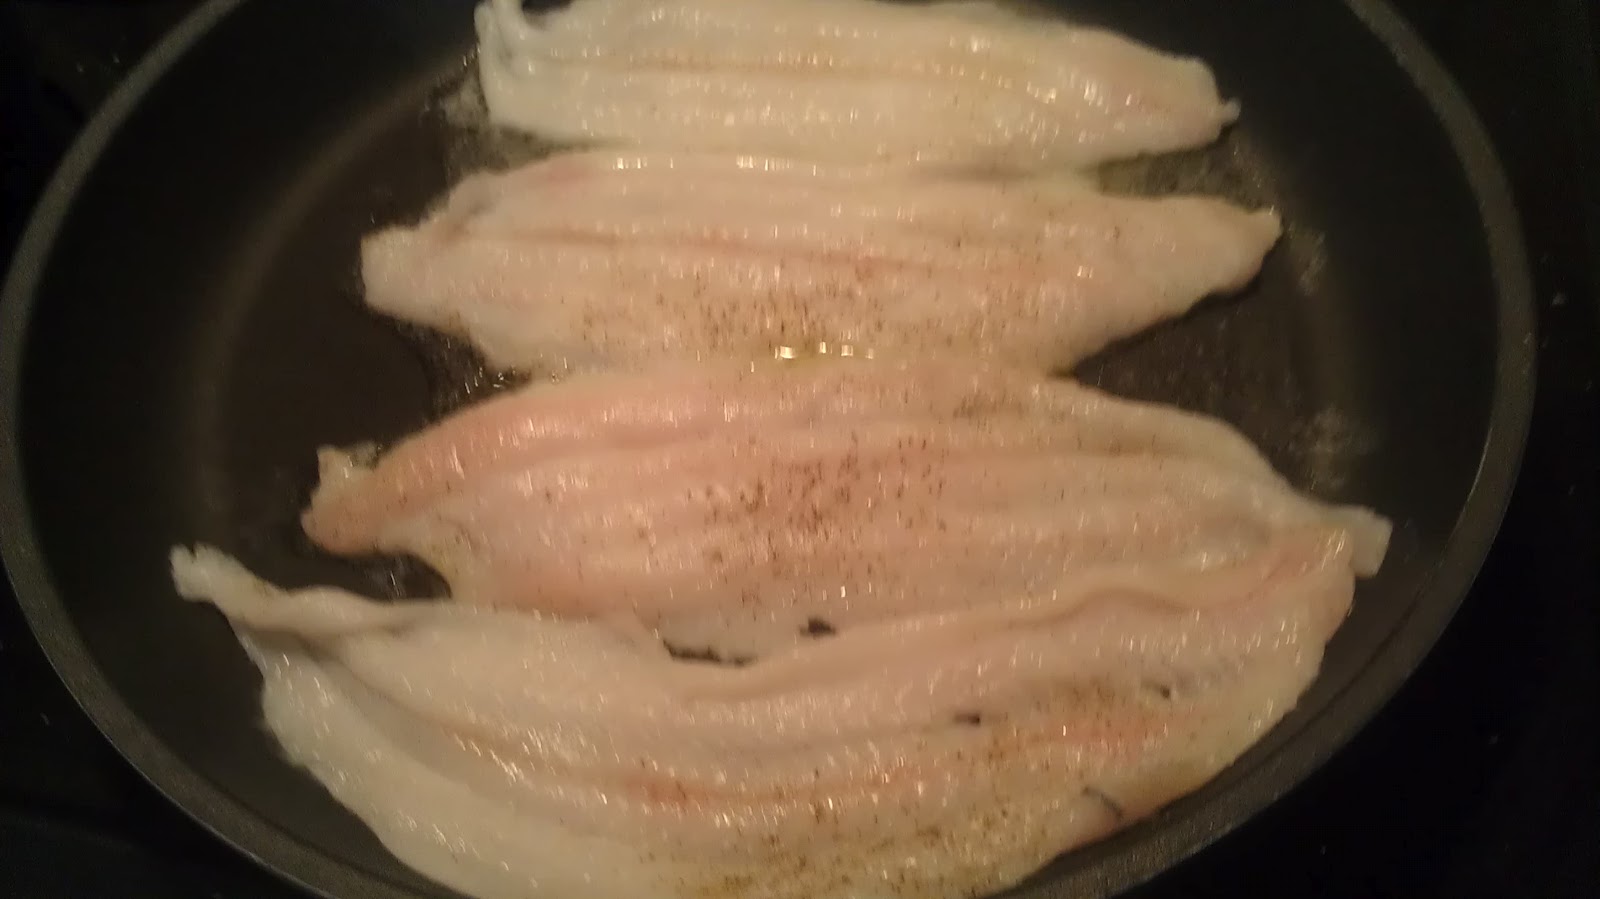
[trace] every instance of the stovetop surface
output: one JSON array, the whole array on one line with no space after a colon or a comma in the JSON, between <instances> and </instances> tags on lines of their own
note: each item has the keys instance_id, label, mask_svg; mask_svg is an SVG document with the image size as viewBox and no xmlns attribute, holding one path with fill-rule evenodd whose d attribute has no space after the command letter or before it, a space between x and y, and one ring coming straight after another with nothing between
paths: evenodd
<instances>
[{"instance_id":1,"label":"stovetop surface","mask_svg":"<svg viewBox=\"0 0 1600 899\"><path fill-rule=\"evenodd\" d=\"M1599 13L1585 0L1402 0L1396 3L1459 79L1489 127L1516 189L1537 281L1540 325L1539 395L1525 469L1500 538L1477 584L1439 645L1399 695L1353 742L1307 783L1207 851L1130 895L1143 899L1294 896L1321 899L1520 897L1600 897L1600 406L1600 323L1595 312L1600 256L1600 119L1593 47ZM55 678L6 587L0 591L0 895L22 899L245 897L289 899L300 895L205 833L145 784L102 739ZM0 6L0 243L7 258L30 205L85 116L159 35L194 5L196 0L9 0Z\"/></svg>"}]
</instances>

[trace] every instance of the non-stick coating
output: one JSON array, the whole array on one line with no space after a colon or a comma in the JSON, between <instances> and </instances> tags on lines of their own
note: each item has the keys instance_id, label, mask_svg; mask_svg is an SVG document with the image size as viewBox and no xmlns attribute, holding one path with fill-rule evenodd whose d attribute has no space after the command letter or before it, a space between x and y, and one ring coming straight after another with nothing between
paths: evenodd
<instances>
[{"instance_id":1,"label":"non-stick coating","mask_svg":"<svg viewBox=\"0 0 1600 899\"><path fill-rule=\"evenodd\" d=\"M436 896L310 781L285 764L258 722L258 678L215 611L179 602L167 581L166 552L174 542L214 541L284 584L330 580L373 591L389 587L384 566L331 563L307 552L294 527L319 445L391 438L434 418L462 375L425 342L361 310L354 261L358 238L374 225L417 215L460 171L493 155L446 122L471 43L469 2L218 0L203 8L139 70L90 129L50 191L6 286L0 426L6 561L30 619L65 680L118 748L178 804L247 853L325 895ZM1210 152L1114 175L1121 185L1208 186L1279 206L1290 229L1255 288L1114 350L1080 372L1111 389L1221 414L1258 439L1297 482L1329 498L1377 506L1398 523L1392 554L1331 647L1320 680L1280 728L1213 784L1117 837L1063 859L1023 889L1029 896L1089 896L1123 888L1182 858L1288 789L1352 734L1414 667L1450 616L1488 547L1513 479L1530 405L1532 342L1528 279L1504 182L1471 112L1393 14L1369 0L1140 0L1075 0L1073 14L1211 61L1226 92L1243 100L1244 123Z\"/></svg>"}]
</instances>

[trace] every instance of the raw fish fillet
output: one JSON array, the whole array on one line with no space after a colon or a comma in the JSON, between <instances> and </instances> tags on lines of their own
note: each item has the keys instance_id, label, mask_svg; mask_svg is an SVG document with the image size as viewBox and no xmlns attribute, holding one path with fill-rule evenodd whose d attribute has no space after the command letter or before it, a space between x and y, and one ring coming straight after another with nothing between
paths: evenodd
<instances>
[{"instance_id":1,"label":"raw fish fillet","mask_svg":"<svg viewBox=\"0 0 1600 899\"><path fill-rule=\"evenodd\" d=\"M1327 506L1298 495L1243 438L1219 422L1163 407L1121 401L1072 383L955 359L903 364L821 358L756 364L686 365L635 375L580 376L558 386L538 385L474 406L397 445L369 467L337 449L322 452L322 481L302 522L312 540L335 553L405 552L422 558L443 574L460 602L642 623L679 648L745 660L793 645L807 634L991 602L1046 599L1092 573L1126 569L1166 577L1202 573L1252 557L1283 535L1308 529L1343 534L1358 574L1375 572L1387 546L1389 524L1366 510Z\"/></svg>"},{"instance_id":2,"label":"raw fish fillet","mask_svg":"<svg viewBox=\"0 0 1600 899\"><path fill-rule=\"evenodd\" d=\"M1238 105L1221 100L1211 71L1198 60L1170 56L1112 33L1009 12L988 3L899 4L849 0L579 0L557 11L529 15L518 0L492 0L478 7L479 71L491 122L561 141L624 143L650 148L757 152L831 161L903 161L1013 168L1094 165L1102 161L1204 145L1238 116Z\"/></svg>"},{"instance_id":3,"label":"raw fish fillet","mask_svg":"<svg viewBox=\"0 0 1600 899\"><path fill-rule=\"evenodd\" d=\"M173 551L173 575L183 596L213 602L229 617L264 675L264 720L287 752L368 825L402 861L452 887L482 899L692 899L939 899L983 895L1015 883L1060 853L1122 827L1209 780L1291 709L1318 669L1325 642L1347 611L1356 544L1337 530L1311 528L1277 533L1251 554L1195 573L1110 569L1064 579L1052 593L940 613L918 613L815 640L741 668L675 661L658 643L595 624L440 603L379 604L332 588L279 591L212 549Z\"/></svg>"},{"instance_id":4,"label":"raw fish fillet","mask_svg":"<svg viewBox=\"0 0 1600 899\"><path fill-rule=\"evenodd\" d=\"M656 360L766 355L778 348L846 344L882 355L915 355L956 350L1047 368L1065 366L1161 320L1181 314L1205 295L1239 289L1252 279L1281 232L1278 217L1204 197L1139 198L1104 195L1076 177L996 179L934 175L898 167L810 165L748 156L686 156L592 152L552 157L504 174L471 176L420 226L390 228L367 238L361 255L367 302L380 312L467 338L497 367L544 371L647 364Z\"/></svg>"}]
</instances>

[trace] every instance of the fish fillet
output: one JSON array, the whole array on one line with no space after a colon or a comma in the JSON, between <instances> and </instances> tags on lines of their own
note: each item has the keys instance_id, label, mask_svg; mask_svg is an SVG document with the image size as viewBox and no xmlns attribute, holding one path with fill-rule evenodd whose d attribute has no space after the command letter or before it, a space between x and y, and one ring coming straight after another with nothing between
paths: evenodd
<instances>
[{"instance_id":1,"label":"fish fillet","mask_svg":"<svg viewBox=\"0 0 1600 899\"><path fill-rule=\"evenodd\" d=\"M380 312L467 338L497 367L549 371L607 366L637 367L659 360L771 354L775 347L847 344L885 356L958 350L1046 368L1067 366L1111 343L1185 311L1203 296L1244 287L1281 234L1278 217L1202 197L1137 198L1102 194L1075 177L996 179L928 175L900 167L815 165L747 156L632 155L598 151L555 156L510 172L469 177L421 225L383 229L363 242L362 267L368 305Z\"/></svg>"},{"instance_id":2,"label":"fish fillet","mask_svg":"<svg viewBox=\"0 0 1600 899\"><path fill-rule=\"evenodd\" d=\"M463 602L607 620L637 620L682 648L747 659L792 645L813 630L851 627L917 612L964 609L993 599L1048 596L1087 572L1129 569L1172 574L1202 572L1251 556L1282 534L1308 528L1333 530L1349 538L1358 574L1375 572L1387 544L1389 524L1366 510L1326 506L1297 494L1243 438L1218 422L1162 407L1120 401L1083 387L998 367L949 360L901 364L823 358L751 365L683 366L639 375L609 374L532 387L479 404L399 444L369 467L337 449L322 453L322 482L302 520L309 537L337 553L405 552L433 564Z\"/></svg>"},{"instance_id":3,"label":"fish fillet","mask_svg":"<svg viewBox=\"0 0 1600 899\"><path fill-rule=\"evenodd\" d=\"M1106 31L1015 14L986 3L899 4L851 0L667 0L579 0L557 11L528 15L517 0L491 0L478 7L479 72L491 122L563 141L634 144L648 148L756 152L832 161L901 161L1014 168L1091 165L1110 160L1211 143L1238 114L1238 105L1221 99L1211 71L1197 60L1171 56Z\"/></svg>"},{"instance_id":4,"label":"fish fillet","mask_svg":"<svg viewBox=\"0 0 1600 899\"><path fill-rule=\"evenodd\" d=\"M483 899L585 896L637 899L737 896L746 899L952 899L1003 890L1064 851L1130 823L1211 778L1289 711L1317 672L1324 643L1346 613L1352 590L1352 542L1335 529L1283 532L1246 558L1180 576L1140 570L1104 571L1067 580L1051 596L867 625L737 668L674 661L660 645L596 624L443 603L378 604L332 588L280 591L213 549L174 550L172 572L183 596L212 602L229 617L264 676L264 719L287 753L366 823L401 860L445 884Z\"/></svg>"}]
</instances>

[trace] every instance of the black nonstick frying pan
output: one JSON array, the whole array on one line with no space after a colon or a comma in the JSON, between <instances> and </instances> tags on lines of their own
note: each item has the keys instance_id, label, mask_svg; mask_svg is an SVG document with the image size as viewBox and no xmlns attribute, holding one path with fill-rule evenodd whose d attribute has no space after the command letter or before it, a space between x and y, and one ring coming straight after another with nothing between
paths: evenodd
<instances>
[{"instance_id":1,"label":"black nonstick frying pan","mask_svg":"<svg viewBox=\"0 0 1600 899\"><path fill-rule=\"evenodd\" d=\"M417 214L464 171L502 159L503 142L466 136L457 122L472 42L470 2L440 0L212 0L153 52L95 118L46 193L5 285L0 352L0 505L5 563L29 620L62 677L115 746L179 807L262 864L326 897L423 897L442 893L391 858L361 825L282 759L258 722L258 678L218 613L175 598L165 557L174 542L213 541L285 585L330 581L373 592L415 589L413 572L382 560L356 564L319 558L297 536L295 515L313 481L315 447L400 436L493 384L464 354L362 310L354 254L365 230ZM1364 584L1313 688L1281 726L1210 785L1112 839L1066 856L1021 888L1019 896L1073 897L1112 894L1176 863L1287 791L1341 746L1400 685L1444 628L1490 546L1515 476L1531 403L1534 344L1529 282L1510 193L1481 128L1448 77L1394 13L1377 0L1070 0L1069 14L1208 61L1245 110L1242 124L1211 150L1113 170L1111 183L1135 189L1203 188L1278 206L1289 228L1256 286L1102 354L1076 373L1111 390L1220 414L1257 440L1296 483L1327 498L1373 506L1397 521L1393 549L1379 578Z\"/></svg>"}]
</instances>

